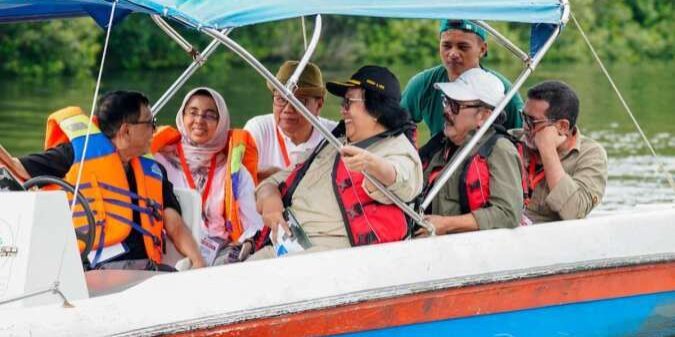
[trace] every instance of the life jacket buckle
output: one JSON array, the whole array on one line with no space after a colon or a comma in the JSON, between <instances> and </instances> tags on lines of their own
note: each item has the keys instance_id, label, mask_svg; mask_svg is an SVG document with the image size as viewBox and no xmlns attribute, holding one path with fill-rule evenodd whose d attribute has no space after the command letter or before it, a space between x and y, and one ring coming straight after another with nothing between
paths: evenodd
<instances>
[{"instance_id":1,"label":"life jacket buckle","mask_svg":"<svg viewBox=\"0 0 675 337\"><path fill-rule=\"evenodd\" d=\"M346 179L337 183L337 186L340 191L343 191L347 189L348 188L352 187L353 183L351 179Z\"/></svg>"},{"instance_id":2,"label":"life jacket buckle","mask_svg":"<svg viewBox=\"0 0 675 337\"><path fill-rule=\"evenodd\" d=\"M156 221L161 221L162 219L162 214L160 210L161 206L156 202L153 200L148 200L148 208L151 212L151 214L152 218Z\"/></svg>"},{"instance_id":3,"label":"life jacket buckle","mask_svg":"<svg viewBox=\"0 0 675 337\"><path fill-rule=\"evenodd\" d=\"M352 208L346 210L346 214L349 219L352 219L363 215L364 213L363 207L359 204L355 204Z\"/></svg>"}]
</instances>

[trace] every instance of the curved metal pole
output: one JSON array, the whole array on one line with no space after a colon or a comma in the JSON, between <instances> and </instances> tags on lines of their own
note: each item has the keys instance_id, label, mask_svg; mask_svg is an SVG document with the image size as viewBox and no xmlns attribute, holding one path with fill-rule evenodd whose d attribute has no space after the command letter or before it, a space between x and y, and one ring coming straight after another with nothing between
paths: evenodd
<instances>
[{"instance_id":1,"label":"curved metal pole","mask_svg":"<svg viewBox=\"0 0 675 337\"><path fill-rule=\"evenodd\" d=\"M307 50L308 47L307 42L306 26L305 21L305 16L301 16L301 21L303 40L304 49Z\"/></svg>"},{"instance_id":2,"label":"curved metal pole","mask_svg":"<svg viewBox=\"0 0 675 337\"><path fill-rule=\"evenodd\" d=\"M307 46L304 54L294 72L286 83L286 87L289 91L294 92L296 88L297 82L302 72L306 66L314 52L318 44L321 33L322 26L322 22L321 15L317 15L315 21L315 25L313 33L309 46ZM304 20L303 22L303 31L304 29Z\"/></svg>"},{"instance_id":3,"label":"curved metal pole","mask_svg":"<svg viewBox=\"0 0 675 337\"><path fill-rule=\"evenodd\" d=\"M150 110L155 117L164 106L186 82L204 63L220 44L218 40L214 39L204 50L201 54L198 53L194 60L158 100L157 100ZM227 35L231 30L231 28L222 30L222 34Z\"/></svg>"},{"instance_id":4,"label":"curved metal pole","mask_svg":"<svg viewBox=\"0 0 675 337\"><path fill-rule=\"evenodd\" d=\"M320 132L330 144L339 150L344 145L336 138L332 134L328 129L324 127L317 117L312 114L283 84L250 53L227 36L211 28L206 28L202 30L208 35L219 40L225 45L245 60L273 86L284 98ZM416 212L409 206L385 187L375 178L364 172L364 177L369 180L372 184L418 224L426 229L433 235L435 232L433 225L425 221L422 215Z\"/></svg>"},{"instance_id":5,"label":"curved metal pole","mask_svg":"<svg viewBox=\"0 0 675 337\"><path fill-rule=\"evenodd\" d=\"M170 37L184 50L192 56L193 58L196 57L197 53L196 49L184 38L176 31L165 21L158 15L151 15L151 19Z\"/></svg>"},{"instance_id":6,"label":"curved metal pole","mask_svg":"<svg viewBox=\"0 0 675 337\"><path fill-rule=\"evenodd\" d=\"M460 166L481 138L488 130L511 99L524 83L525 81L534 70L557 37L560 32L561 26L558 26L544 45L532 59L530 63L526 64L526 67L514 83L512 87L507 93L503 100L497 105L483 126L480 127L474 136L470 139L468 143L463 146L461 151L457 153L452 157L450 162L443 170L441 174L425 198L421 205L422 212L427 208L443 186L447 181Z\"/></svg>"},{"instance_id":7,"label":"curved metal pole","mask_svg":"<svg viewBox=\"0 0 675 337\"><path fill-rule=\"evenodd\" d=\"M474 23L481 27L485 29L494 37L496 41L525 63L530 61L529 55L523 51L516 45L484 21L474 21Z\"/></svg>"},{"instance_id":8,"label":"curved metal pole","mask_svg":"<svg viewBox=\"0 0 675 337\"><path fill-rule=\"evenodd\" d=\"M561 6L563 8L563 12L561 20L562 24L562 25L566 25L569 19L571 12L571 8L569 4L569 0L560 0Z\"/></svg>"}]
</instances>

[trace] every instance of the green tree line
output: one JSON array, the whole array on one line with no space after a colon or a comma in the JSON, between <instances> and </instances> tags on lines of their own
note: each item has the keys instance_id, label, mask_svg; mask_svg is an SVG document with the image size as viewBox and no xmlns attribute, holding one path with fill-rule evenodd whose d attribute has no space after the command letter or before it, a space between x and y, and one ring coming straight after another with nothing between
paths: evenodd
<instances>
[{"instance_id":1,"label":"green tree line","mask_svg":"<svg viewBox=\"0 0 675 337\"><path fill-rule=\"evenodd\" d=\"M387 64L412 64L423 67L438 63L437 48L438 20L409 20L332 16L324 16L322 38L313 60L325 67L370 63ZM97 69L105 33L90 18L0 25L0 71L4 76L13 75L39 77L64 75L69 76L89 76ZM655 0L571 0L572 10L604 60L632 63L655 60L672 61L674 56L675 24L673 18L673 1ZM130 16L113 29L105 68L117 70L184 68L191 59L146 16L137 14ZM230 33L232 37L263 61L275 61L299 57L304 46L300 19L282 21L239 28ZM578 31L570 19L561 37L546 57L551 62L586 62L591 59ZM527 49L529 37L529 25L499 22L492 25L518 45ZM221 69L242 63L234 54L219 52L206 65L213 69ZM509 62L515 59L503 48L499 48L491 39L489 63ZM208 44L209 38L194 31L174 25L179 32L201 49ZM311 35L312 19L307 19L307 34Z\"/></svg>"}]
</instances>

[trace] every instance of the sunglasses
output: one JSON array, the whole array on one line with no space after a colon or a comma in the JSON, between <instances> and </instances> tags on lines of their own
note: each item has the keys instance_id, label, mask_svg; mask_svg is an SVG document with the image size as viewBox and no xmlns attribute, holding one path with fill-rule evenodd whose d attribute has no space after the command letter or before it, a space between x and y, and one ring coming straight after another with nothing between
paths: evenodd
<instances>
[{"instance_id":1,"label":"sunglasses","mask_svg":"<svg viewBox=\"0 0 675 337\"><path fill-rule=\"evenodd\" d=\"M344 97L340 105L345 111L349 110L352 103L355 102L365 102L365 99L351 98Z\"/></svg>"},{"instance_id":2,"label":"sunglasses","mask_svg":"<svg viewBox=\"0 0 675 337\"><path fill-rule=\"evenodd\" d=\"M476 108L485 107L485 105L480 103L470 104L462 104L457 101L452 99L447 96L443 95L442 98L442 105L444 110L450 110L454 115L458 115L461 109L472 108Z\"/></svg>"},{"instance_id":3,"label":"sunglasses","mask_svg":"<svg viewBox=\"0 0 675 337\"><path fill-rule=\"evenodd\" d=\"M207 112L203 114L201 114L196 111L187 111L189 112L184 112L184 115L186 115L196 120L199 117L204 120L208 122L216 122L219 120L219 116L217 113L211 112Z\"/></svg>"},{"instance_id":4,"label":"sunglasses","mask_svg":"<svg viewBox=\"0 0 675 337\"><path fill-rule=\"evenodd\" d=\"M522 114L523 123L529 128L527 129L534 129L538 124L542 123L546 123L546 122L550 124L552 123L552 121L546 118L542 119L535 119L526 113L524 111Z\"/></svg>"},{"instance_id":5,"label":"sunglasses","mask_svg":"<svg viewBox=\"0 0 675 337\"><path fill-rule=\"evenodd\" d=\"M286 107L287 104L289 104L289 101L284 98L283 96L279 95L273 95L273 104L278 107ZM310 97L302 97L296 96L297 99L305 106L307 106L309 102Z\"/></svg>"},{"instance_id":6,"label":"sunglasses","mask_svg":"<svg viewBox=\"0 0 675 337\"><path fill-rule=\"evenodd\" d=\"M137 125L142 124L146 124L150 126L154 129L156 129L158 124L157 119L156 117L152 117L150 120L144 121L127 122L128 124Z\"/></svg>"}]
</instances>

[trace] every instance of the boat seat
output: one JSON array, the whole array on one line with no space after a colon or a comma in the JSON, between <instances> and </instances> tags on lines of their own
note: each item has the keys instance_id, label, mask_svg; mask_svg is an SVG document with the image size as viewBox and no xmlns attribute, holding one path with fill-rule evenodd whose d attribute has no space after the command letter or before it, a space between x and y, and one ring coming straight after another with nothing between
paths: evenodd
<instances>
[{"instance_id":1,"label":"boat seat","mask_svg":"<svg viewBox=\"0 0 675 337\"><path fill-rule=\"evenodd\" d=\"M200 194L196 191L189 189L175 188L174 193L178 200L181 210L183 221L192 234L195 240L199 240L200 235L201 207L202 200ZM179 270L184 270L189 268L189 261L181 254L177 251L172 241L167 239L166 242L166 253L163 257L163 263L169 265L173 265Z\"/></svg>"}]
</instances>

